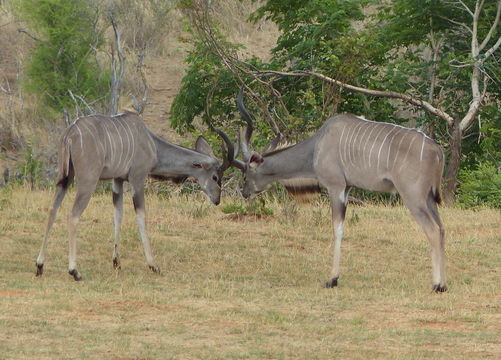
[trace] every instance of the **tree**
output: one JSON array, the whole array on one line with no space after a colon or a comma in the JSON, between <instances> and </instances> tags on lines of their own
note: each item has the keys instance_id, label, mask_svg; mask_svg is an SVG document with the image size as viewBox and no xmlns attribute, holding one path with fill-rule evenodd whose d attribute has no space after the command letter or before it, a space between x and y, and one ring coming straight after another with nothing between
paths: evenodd
<instances>
[{"instance_id":1,"label":"tree","mask_svg":"<svg viewBox=\"0 0 501 360\"><path fill-rule=\"evenodd\" d=\"M278 123L274 130L305 133L318 126L332 111L364 113L375 119L397 122L395 103L386 101L372 101L372 96L401 99L414 108L416 124L446 147L448 154L445 195L446 202L453 202L461 156L462 140L475 125L482 108L499 94L499 71L494 54L501 44L498 27L500 21L501 1L489 2L482 0L395 0L384 2L375 9L375 14L367 17L361 23L363 1L318 0L306 2L294 1L284 4L278 0L269 0L253 15L253 19L267 18L276 22L282 32L273 51L273 58L268 64L255 59L241 60L220 41L214 24L210 19L210 8L203 12L204 2L195 0L197 12L189 9L191 22L200 42L198 48L220 60L213 61L205 72L209 83L222 73L233 75L237 82L244 84L266 119L272 114L275 120L268 120L269 124ZM192 82L192 87L200 90L199 98L209 97L209 93ZM261 72L277 75L265 81ZM221 103L228 100L218 98L216 102Z\"/></svg>"},{"instance_id":2,"label":"tree","mask_svg":"<svg viewBox=\"0 0 501 360\"><path fill-rule=\"evenodd\" d=\"M98 11L91 6L91 2L82 0L21 0L18 5L18 9L21 16L28 23L36 41L27 69L26 87L31 91L40 95L46 104L59 112L79 104L93 104L100 101L104 104L109 87L109 81L108 74L100 68L95 57L97 49L105 43L102 33L97 29Z\"/></svg>"},{"instance_id":3,"label":"tree","mask_svg":"<svg viewBox=\"0 0 501 360\"><path fill-rule=\"evenodd\" d=\"M449 203L453 202L461 159L462 140L475 123L482 108L492 98L500 95L500 71L497 61L493 55L501 44L499 29L501 10L501 1L469 0L438 1L402 0L393 0L382 7L378 15L383 24L378 27L378 31L385 40L386 53L398 50L406 55L395 53L393 63L406 63L408 69L404 74L407 84L412 84L414 88L406 90L443 110L443 114L437 116L446 124L449 138L445 141L449 148L449 158L445 176L445 200Z\"/></svg>"}]
</instances>

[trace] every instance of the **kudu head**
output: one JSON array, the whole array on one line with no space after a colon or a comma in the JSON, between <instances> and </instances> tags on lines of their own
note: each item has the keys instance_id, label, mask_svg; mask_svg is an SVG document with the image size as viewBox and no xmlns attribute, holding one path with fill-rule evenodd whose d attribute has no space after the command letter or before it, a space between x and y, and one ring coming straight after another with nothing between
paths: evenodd
<instances>
[{"instance_id":1,"label":"kudu head","mask_svg":"<svg viewBox=\"0 0 501 360\"><path fill-rule=\"evenodd\" d=\"M190 175L195 178L202 189L213 204L217 205L220 203L221 183L224 172L230 165L227 155L223 160L223 164L220 164L207 141L203 136L199 136L195 145L195 150L202 155L204 155L192 162L192 170Z\"/></svg>"},{"instance_id":2,"label":"kudu head","mask_svg":"<svg viewBox=\"0 0 501 360\"><path fill-rule=\"evenodd\" d=\"M250 152L250 140L254 129L251 117L243 103L243 92L241 88L237 97L237 106L243 118L247 124L245 130L241 132L239 144L241 149L242 157L243 161L236 159L238 151L229 138L224 132L218 129L214 129L224 140L228 148L226 161L231 165L236 167L242 171L244 179L242 194L244 198L248 198L261 192L266 190L269 186L268 181L263 177L262 166L265 160L264 156L254 151ZM282 139L279 133L272 142L265 147L263 154L274 150Z\"/></svg>"}]
</instances>

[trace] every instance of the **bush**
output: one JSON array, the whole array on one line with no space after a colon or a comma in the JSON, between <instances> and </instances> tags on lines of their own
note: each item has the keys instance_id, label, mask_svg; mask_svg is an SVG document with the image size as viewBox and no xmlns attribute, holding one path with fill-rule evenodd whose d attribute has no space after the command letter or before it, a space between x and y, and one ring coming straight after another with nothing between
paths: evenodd
<instances>
[{"instance_id":1,"label":"bush","mask_svg":"<svg viewBox=\"0 0 501 360\"><path fill-rule=\"evenodd\" d=\"M244 216L249 215L259 217L269 216L273 215L273 210L265 206L265 202L263 198L256 198L251 201L244 203L246 204L238 203L230 203L223 207L222 211L226 214L233 214L239 216Z\"/></svg>"},{"instance_id":2,"label":"bush","mask_svg":"<svg viewBox=\"0 0 501 360\"><path fill-rule=\"evenodd\" d=\"M466 207L487 206L495 208L501 208L501 173L493 163L482 163L474 170L463 170L460 174L461 185L459 191L459 201L462 206Z\"/></svg>"},{"instance_id":3,"label":"bush","mask_svg":"<svg viewBox=\"0 0 501 360\"><path fill-rule=\"evenodd\" d=\"M22 0L17 5L18 13L28 24L38 40L33 48L27 68L27 78L25 84L26 89L41 96L46 104L59 111L73 107L75 103L71 96L70 91L75 95L76 99L82 99L89 103L104 102L103 95L109 93L109 76L100 67L96 60L95 53L104 43L103 34L97 28L97 12L88 1L78 0Z\"/></svg>"}]
</instances>

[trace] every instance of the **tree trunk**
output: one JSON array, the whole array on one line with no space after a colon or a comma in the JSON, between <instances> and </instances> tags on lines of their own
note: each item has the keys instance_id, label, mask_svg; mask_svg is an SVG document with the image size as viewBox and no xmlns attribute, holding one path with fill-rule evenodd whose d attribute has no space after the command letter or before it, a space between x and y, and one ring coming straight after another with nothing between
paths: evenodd
<instances>
[{"instance_id":1,"label":"tree trunk","mask_svg":"<svg viewBox=\"0 0 501 360\"><path fill-rule=\"evenodd\" d=\"M446 205L451 205L457 200L455 195L457 184L457 180L461 158L461 146L462 134L460 128L460 123L459 119L455 119L452 125L449 125L450 146L450 150L449 159L447 166L444 181L445 179L445 185L443 193L444 197L444 201Z\"/></svg>"}]
</instances>

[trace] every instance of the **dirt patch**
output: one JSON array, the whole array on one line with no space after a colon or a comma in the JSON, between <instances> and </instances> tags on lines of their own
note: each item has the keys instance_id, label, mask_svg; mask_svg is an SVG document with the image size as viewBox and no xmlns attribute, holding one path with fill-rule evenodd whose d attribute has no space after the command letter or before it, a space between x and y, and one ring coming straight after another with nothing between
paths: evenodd
<instances>
[{"instance_id":1,"label":"dirt patch","mask_svg":"<svg viewBox=\"0 0 501 360\"><path fill-rule=\"evenodd\" d=\"M0 296L23 296L30 295L32 294L28 292L18 291L0 291Z\"/></svg>"}]
</instances>

